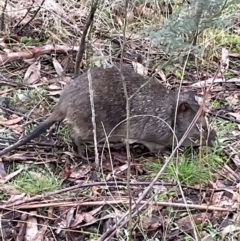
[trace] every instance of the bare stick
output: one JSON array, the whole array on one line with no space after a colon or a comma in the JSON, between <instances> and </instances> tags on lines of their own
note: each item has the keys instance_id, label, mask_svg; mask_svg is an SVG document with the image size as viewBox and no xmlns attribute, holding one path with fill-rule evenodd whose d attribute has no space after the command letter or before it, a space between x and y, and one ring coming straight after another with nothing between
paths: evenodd
<instances>
[{"instance_id":1,"label":"bare stick","mask_svg":"<svg viewBox=\"0 0 240 241\"><path fill-rule=\"evenodd\" d=\"M92 86L92 79L90 71L88 69L88 76L89 90L90 100L92 116L93 133L94 141L95 158L96 169L99 169L99 157L97 145L97 134L96 124L95 115L94 98L94 94Z\"/></svg>"},{"instance_id":2,"label":"bare stick","mask_svg":"<svg viewBox=\"0 0 240 241\"><path fill-rule=\"evenodd\" d=\"M106 200L99 200L95 201L91 200L89 201L77 200L75 201L71 200L69 201L65 199L61 200L51 200L39 202L35 202L27 204L22 204L18 206L13 206L14 210L25 209L41 208L46 207L77 207L75 206L84 207L89 207L107 205L114 206L112 205L126 204L126 206L129 202L128 198L120 198L122 199ZM145 201L141 201L139 204L146 206L149 205L156 207L156 206L173 207L191 209L198 210L213 211L226 212L230 212L237 211L236 208L230 208L232 207L227 208L200 204L201 205L197 204L175 203L171 202L155 201L150 201L152 202ZM4 207L4 205L0 205L0 210L12 210L8 207Z\"/></svg>"},{"instance_id":3,"label":"bare stick","mask_svg":"<svg viewBox=\"0 0 240 241\"><path fill-rule=\"evenodd\" d=\"M86 38L89 28L91 25L93 21L95 12L97 8L98 2L98 0L93 0L92 3L91 9L85 26L84 27L84 28L81 40L79 46L79 50L76 57L75 70L75 75L78 75L79 73L79 67L82 60L85 49L86 42Z\"/></svg>"},{"instance_id":4,"label":"bare stick","mask_svg":"<svg viewBox=\"0 0 240 241\"><path fill-rule=\"evenodd\" d=\"M1 31L4 31L5 29L4 21L5 19L5 11L7 6L8 0L5 0L5 3L2 10L1 23Z\"/></svg>"},{"instance_id":5,"label":"bare stick","mask_svg":"<svg viewBox=\"0 0 240 241\"><path fill-rule=\"evenodd\" d=\"M130 184L131 178L131 157L129 141L130 133L130 100L128 96L126 83L123 75L122 74L122 70L123 60L124 50L126 42L126 38L127 18L127 12L129 0L125 0L124 17L123 39L123 43L122 47L120 63L120 72L126 101L126 148L128 164L127 175L127 188L129 200L129 218L128 216L129 221L128 225L129 237L132 237L132 227L133 229L132 220L132 197Z\"/></svg>"},{"instance_id":6,"label":"bare stick","mask_svg":"<svg viewBox=\"0 0 240 241\"><path fill-rule=\"evenodd\" d=\"M73 186L58 190L39 195L36 195L32 197L27 197L17 201L13 202L10 201L3 205L0 205L0 209L3 208L15 208L17 209L20 205L32 202L44 200L48 197L49 197L72 191L79 189L84 188L95 186L116 186L121 185L125 186L127 182L121 181L108 181L106 182L101 182L85 183L81 183ZM151 183L149 182L138 182L134 183L130 183L130 186L147 186ZM175 186L178 184L174 183L157 182L153 184L156 185L171 186ZM182 185L182 186L187 188L189 189L198 190L200 189L194 186ZM213 192L219 192L226 191L226 189L224 188L216 188L218 189L213 189ZM204 188L200 190L202 191L206 191L210 189L204 189Z\"/></svg>"},{"instance_id":7,"label":"bare stick","mask_svg":"<svg viewBox=\"0 0 240 241\"><path fill-rule=\"evenodd\" d=\"M18 33L24 29L36 16L37 14L40 10L42 5L44 4L45 0L43 0L38 8L35 13L29 21L20 28L17 32ZM26 14L23 19L24 19L27 14L30 10L30 8L29 8L27 13Z\"/></svg>"}]
</instances>

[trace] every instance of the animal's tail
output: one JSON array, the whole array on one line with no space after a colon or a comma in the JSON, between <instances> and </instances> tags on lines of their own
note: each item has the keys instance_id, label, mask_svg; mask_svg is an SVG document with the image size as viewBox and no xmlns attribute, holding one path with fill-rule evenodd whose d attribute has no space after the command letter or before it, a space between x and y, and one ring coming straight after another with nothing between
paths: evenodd
<instances>
[{"instance_id":1,"label":"animal's tail","mask_svg":"<svg viewBox=\"0 0 240 241\"><path fill-rule=\"evenodd\" d=\"M17 148L18 147L27 143L33 139L37 137L46 130L53 125L56 121L57 120L46 120L35 128L32 132L22 138L15 143L7 147L1 151L0 152L0 156L1 156Z\"/></svg>"}]
</instances>

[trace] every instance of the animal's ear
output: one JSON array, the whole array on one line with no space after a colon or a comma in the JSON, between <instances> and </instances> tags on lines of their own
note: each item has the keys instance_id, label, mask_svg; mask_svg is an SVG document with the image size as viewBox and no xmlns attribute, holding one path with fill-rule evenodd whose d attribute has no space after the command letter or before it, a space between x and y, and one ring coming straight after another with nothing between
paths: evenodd
<instances>
[{"instance_id":1,"label":"animal's ear","mask_svg":"<svg viewBox=\"0 0 240 241\"><path fill-rule=\"evenodd\" d=\"M183 101L195 101L195 94L197 93L191 90L188 91L182 92L181 92L180 96L180 100Z\"/></svg>"}]
</instances>

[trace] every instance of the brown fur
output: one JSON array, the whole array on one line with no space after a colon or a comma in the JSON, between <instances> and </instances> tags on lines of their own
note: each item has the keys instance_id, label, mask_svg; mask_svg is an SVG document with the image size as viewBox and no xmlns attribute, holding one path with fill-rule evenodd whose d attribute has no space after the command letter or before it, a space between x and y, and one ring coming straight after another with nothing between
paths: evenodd
<instances>
[{"instance_id":1,"label":"brown fur","mask_svg":"<svg viewBox=\"0 0 240 241\"><path fill-rule=\"evenodd\" d=\"M199 106L195 100L194 95L190 92L181 94L177 105L177 92L172 90L168 90L155 79L147 79L133 71L128 66L123 66L122 73L126 81L128 95L130 98L130 136L131 142L135 142L142 143L154 152L158 150L163 146L173 145L173 133L171 128L174 128L175 113L177 107L177 113L175 125L175 136L179 141L199 109ZM96 118L97 136L98 141L105 140L105 132L108 136L111 133L109 137L110 142L115 142L124 141L126 136L126 107L126 103L120 71L115 67L105 69L96 67L90 71L92 77ZM73 125L75 142L80 152L80 145L84 142L92 142L93 137L89 91L89 86L87 72L73 79L64 89L59 101L50 116L32 132L18 141L18 142L0 152L0 156L12 150L19 146L25 144L41 134L54 123L65 119ZM215 131L208 132L206 123L204 119L200 118L198 122L203 128L201 135L206 142L203 144L210 144L215 138ZM195 126L183 144L185 146L191 145L192 140L199 140L200 134L198 127Z\"/></svg>"}]
</instances>

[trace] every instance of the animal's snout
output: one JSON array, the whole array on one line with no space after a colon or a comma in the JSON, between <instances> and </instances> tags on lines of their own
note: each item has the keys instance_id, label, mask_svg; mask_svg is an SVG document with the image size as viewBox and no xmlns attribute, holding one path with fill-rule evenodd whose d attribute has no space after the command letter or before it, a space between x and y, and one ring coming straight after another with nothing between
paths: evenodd
<instances>
[{"instance_id":1,"label":"animal's snout","mask_svg":"<svg viewBox=\"0 0 240 241\"><path fill-rule=\"evenodd\" d=\"M210 127L205 121L201 127L198 126L199 132L200 132L200 136L202 136L203 140L206 144L208 146L212 147L214 143L214 142L216 139L216 134L215 130Z\"/></svg>"},{"instance_id":2,"label":"animal's snout","mask_svg":"<svg viewBox=\"0 0 240 241\"><path fill-rule=\"evenodd\" d=\"M213 129L211 130L206 130L207 134L206 132L206 137L205 138L208 146L212 147L216 139L216 133Z\"/></svg>"}]
</instances>

